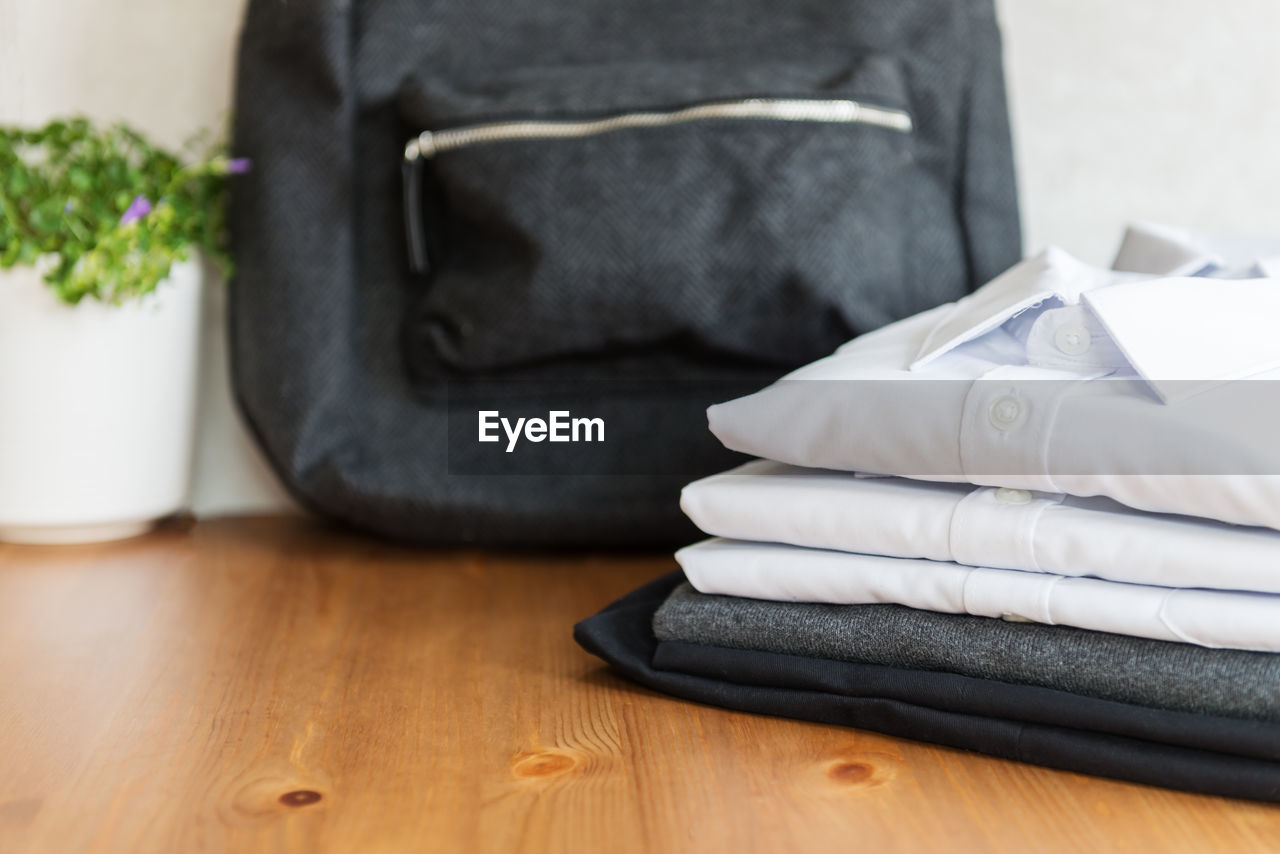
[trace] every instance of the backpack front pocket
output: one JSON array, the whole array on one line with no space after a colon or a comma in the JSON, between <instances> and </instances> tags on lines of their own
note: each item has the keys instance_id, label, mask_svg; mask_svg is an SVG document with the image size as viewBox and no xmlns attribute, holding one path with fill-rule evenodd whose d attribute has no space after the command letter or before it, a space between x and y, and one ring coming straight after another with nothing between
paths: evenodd
<instances>
[{"instance_id":1,"label":"backpack front pocket","mask_svg":"<svg viewBox=\"0 0 1280 854\"><path fill-rule=\"evenodd\" d=\"M704 65L685 75L678 97L697 89L710 97L661 107L605 108L606 103L655 103L660 88L616 70L570 85L555 74L459 95L417 84L407 98L406 115L421 116L427 129L410 139L405 149L405 219L412 265L424 274L425 287L407 327L414 367L438 366L460 373L487 373L562 358L587 358L661 349L724 363L787 367L824 355L849 338L925 307L909 275L914 258L952 255L957 278L965 267L946 192L915 165L912 146L913 121L897 64L875 57L856 61L836 73L822 63L756 67L742 80ZM523 95L538 106L520 113L516 100ZM785 86L784 94L759 94L765 85ZM925 222L939 210L943 227Z\"/></svg>"}]
</instances>

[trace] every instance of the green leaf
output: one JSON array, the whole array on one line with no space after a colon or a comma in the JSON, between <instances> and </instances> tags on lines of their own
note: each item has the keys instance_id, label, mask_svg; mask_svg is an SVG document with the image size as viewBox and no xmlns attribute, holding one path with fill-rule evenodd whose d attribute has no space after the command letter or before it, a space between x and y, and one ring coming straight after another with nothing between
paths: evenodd
<instances>
[{"instance_id":1,"label":"green leaf","mask_svg":"<svg viewBox=\"0 0 1280 854\"><path fill-rule=\"evenodd\" d=\"M215 166L227 157L222 147L210 147L202 160L183 166L177 157L152 145L146 138L127 126L97 127L79 116L31 130L0 126L0 266L33 265L44 252L57 252L60 262L44 276L53 293L70 304L89 297L113 304L151 292L168 274L172 263L197 247L226 270L229 266L224 247L226 215L226 179ZM119 227L120 216L140 193L156 205L151 214L130 227Z\"/></svg>"},{"instance_id":2,"label":"green leaf","mask_svg":"<svg viewBox=\"0 0 1280 854\"><path fill-rule=\"evenodd\" d=\"M76 166L68 169L67 176L69 182L76 190L83 191L88 191L93 188L94 182L92 175L89 171L81 167Z\"/></svg>"},{"instance_id":3,"label":"green leaf","mask_svg":"<svg viewBox=\"0 0 1280 854\"><path fill-rule=\"evenodd\" d=\"M9 176L7 189L11 196L16 198L24 196L30 187L30 183L25 170L16 170Z\"/></svg>"},{"instance_id":4,"label":"green leaf","mask_svg":"<svg viewBox=\"0 0 1280 854\"><path fill-rule=\"evenodd\" d=\"M62 207L59 200L55 198L50 198L39 203L31 211L30 220L32 228L38 232L48 234L58 231L62 223Z\"/></svg>"}]
</instances>

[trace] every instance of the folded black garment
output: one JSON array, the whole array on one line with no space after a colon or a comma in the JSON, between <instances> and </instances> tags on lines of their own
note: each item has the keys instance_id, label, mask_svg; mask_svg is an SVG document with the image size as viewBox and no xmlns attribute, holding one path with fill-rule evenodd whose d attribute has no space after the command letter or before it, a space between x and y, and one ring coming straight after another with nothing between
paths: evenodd
<instances>
[{"instance_id":1,"label":"folded black garment","mask_svg":"<svg viewBox=\"0 0 1280 854\"><path fill-rule=\"evenodd\" d=\"M1081 696L1067 692L951 674L668 642L660 645L652 631L653 614L684 577L677 571L644 586L575 626L576 641L638 683L666 693L732 709L856 727L1061 769L1202 793L1280 802L1280 726L1268 723L1163 710Z\"/></svg>"},{"instance_id":2,"label":"folded black garment","mask_svg":"<svg viewBox=\"0 0 1280 854\"><path fill-rule=\"evenodd\" d=\"M924 670L942 671L987 679L1052 688L1076 694L1165 709L1280 723L1280 654L1221 649L1058 626L1010 622L986 617L932 612L895 605L835 605L770 601L699 593L686 583L678 586L655 613L653 633L661 640Z\"/></svg>"}]
</instances>

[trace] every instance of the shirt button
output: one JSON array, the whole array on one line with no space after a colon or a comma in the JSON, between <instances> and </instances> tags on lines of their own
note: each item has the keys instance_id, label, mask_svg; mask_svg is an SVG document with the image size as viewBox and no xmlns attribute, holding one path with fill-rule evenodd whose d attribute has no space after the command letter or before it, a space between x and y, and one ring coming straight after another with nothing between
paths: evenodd
<instances>
[{"instance_id":1,"label":"shirt button","mask_svg":"<svg viewBox=\"0 0 1280 854\"><path fill-rule=\"evenodd\" d=\"M1070 356L1080 356L1089 350L1091 345L1091 334L1084 326L1077 324L1065 324L1056 331L1054 341L1057 348L1063 353Z\"/></svg>"},{"instance_id":2,"label":"shirt button","mask_svg":"<svg viewBox=\"0 0 1280 854\"><path fill-rule=\"evenodd\" d=\"M1010 488L998 488L994 495L997 502L1008 504L1021 505L1030 503L1033 497L1030 491L1022 489Z\"/></svg>"},{"instance_id":3,"label":"shirt button","mask_svg":"<svg viewBox=\"0 0 1280 854\"><path fill-rule=\"evenodd\" d=\"M1024 417L1024 410L1022 405L1016 398L1007 395L996 399L989 408L989 420L994 428L1004 431L1010 430L1020 425Z\"/></svg>"}]
</instances>

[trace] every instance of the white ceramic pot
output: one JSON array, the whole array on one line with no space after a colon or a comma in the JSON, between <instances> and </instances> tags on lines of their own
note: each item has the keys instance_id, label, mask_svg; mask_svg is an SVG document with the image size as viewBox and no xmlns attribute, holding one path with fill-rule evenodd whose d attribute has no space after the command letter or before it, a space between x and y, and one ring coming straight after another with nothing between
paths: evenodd
<instances>
[{"instance_id":1,"label":"white ceramic pot","mask_svg":"<svg viewBox=\"0 0 1280 854\"><path fill-rule=\"evenodd\" d=\"M183 508L189 493L195 419L201 268L194 260L174 266L170 278L145 298L114 307L89 299L74 307L58 302L33 268L0 269L0 540L35 543L88 542L122 538L147 531L156 521Z\"/></svg>"}]
</instances>

